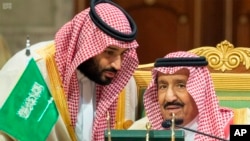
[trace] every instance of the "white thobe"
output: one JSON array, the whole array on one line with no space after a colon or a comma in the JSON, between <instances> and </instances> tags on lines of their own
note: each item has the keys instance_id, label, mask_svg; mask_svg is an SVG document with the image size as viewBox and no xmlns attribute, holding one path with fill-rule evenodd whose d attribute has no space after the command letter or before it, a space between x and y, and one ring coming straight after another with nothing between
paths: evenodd
<instances>
[{"instance_id":1,"label":"white thobe","mask_svg":"<svg viewBox=\"0 0 250 141\"><path fill-rule=\"evenodd\" d=\"M95 116L95 110L96 110L95 106L96 102L95 97L95 83L92 81L91 81L85 76L78 71L77 72L77 77L79 82L80 90L79 113L78 111L76 126L75 129L78 141L91 141L92 135L92 129Z\"/></svg>"}]
</instances>

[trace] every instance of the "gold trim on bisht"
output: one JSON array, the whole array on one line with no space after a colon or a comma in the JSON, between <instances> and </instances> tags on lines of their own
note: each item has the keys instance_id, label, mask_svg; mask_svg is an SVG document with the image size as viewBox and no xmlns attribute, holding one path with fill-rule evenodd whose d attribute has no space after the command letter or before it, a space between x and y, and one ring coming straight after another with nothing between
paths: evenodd
<instances>
[{"instance_id":1,"label":"gold trim on bisht","mask_svg":"<svg viewBox=\"0 0 250 141\"><path fill-rule=\"evenodd\" d=\"M41 55L46 62L46 66L48 73L50 84L50 88L57 107L63 119L67 129L69 133L72 140L72 141L76 141L77 140L75 135L74 128L71 124L70 114L68 110L68 107L66 98L62 84L58 71L56 67L56 63L54 57L55 52L55 48L54 43L50 44L48 46L37 51L38 54Z\"/></svg>"}]
</instances>

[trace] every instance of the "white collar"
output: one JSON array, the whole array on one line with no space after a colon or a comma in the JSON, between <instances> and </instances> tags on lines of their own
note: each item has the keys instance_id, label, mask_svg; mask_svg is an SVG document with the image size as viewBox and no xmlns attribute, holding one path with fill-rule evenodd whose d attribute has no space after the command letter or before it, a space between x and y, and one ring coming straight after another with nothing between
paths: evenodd
<instances>
[{"instance_id":1,"label":"white collar","mask_svg":"<svg viewBox=\"0 0 250 141\"><path fill-rule=\"evenodd\" d=\"M183 127L191 129L196 131L198 126L198 116L196 116L193 120ZM185 134L185 141L194 141L195 135L195 133L191 131L184 130Z\"/></svg>"}]
</instances>

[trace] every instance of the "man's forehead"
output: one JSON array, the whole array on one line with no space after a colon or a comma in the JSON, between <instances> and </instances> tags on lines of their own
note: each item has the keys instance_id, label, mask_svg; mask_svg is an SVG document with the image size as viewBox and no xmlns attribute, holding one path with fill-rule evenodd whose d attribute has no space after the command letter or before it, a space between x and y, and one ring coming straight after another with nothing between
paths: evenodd
<instances>
[{"instance_id":1,"label":"man's forehead","mask_svg":"<svg viewBox=\"0 0 250 141\"><path fill-rule=\"evenodd\" d=\"M124 52L128 50L128 48L122 48L118 46L112 45L109 46L105 49L111 49L109 50L117 51Z\"/></svg>"},{"instance_id":2,"label":"man's forehead","mask_svg":"<svg viewBox=\"0 0 250 141\"><path fill-rule=\"evenodd\" d=\"M189 76L189 69L185 68L182 68L178 70L172 74L166 73L165 73L158 71L157 74L158 77L162 75L184 75Z\"/></svg>"}]
</instances>

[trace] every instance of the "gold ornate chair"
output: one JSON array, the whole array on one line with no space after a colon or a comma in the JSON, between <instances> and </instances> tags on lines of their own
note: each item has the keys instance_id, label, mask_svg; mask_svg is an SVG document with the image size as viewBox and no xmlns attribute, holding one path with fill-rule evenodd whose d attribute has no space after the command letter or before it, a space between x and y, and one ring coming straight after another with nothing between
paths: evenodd
<instances>
[{"instance_id":1,"label":"gold ornate chair","mask_svg":"<svg viewBox=\"0 0 250 141\"><path fill-rule=\"evenodd\" d=\"M126 129L130 127L136 119L137 111L138 107L137 106L138 99L137 98L137 86L134 77L132 77L127 84L120 94L118 98L118 103L117 107L115 129Z\"/></svg>"},{"instance_id":2,"label":"gold ornate chair","mask_svg":"<svg viewBox=\"0 0 250 141\"><path fill-rule=\"evenodd\" d=\"M198 47L189 51L200 56L205 56L209 64L208 66L214 83L215 89L219 99L222 106L226 106L234 108L250 107L250 52L250 48L244 47L235 47L229 42L225 40L220 43L215 47L211 47L207 46L203 47Z\"/></svg>"},{"instance_id":3,"label":"gold ornate chair","mask_svg":"<svg viewBox=\"0 0 250 141\"><path fill-rule=\"evenodd\" d=\"M215 47L211 46L204 46L195 48L188 51L201 56L205 56L209 62L208 67L211 73L212 78L219 101L220 105L233 108L235 113L235 123L246 123L246 122L250 124L250 111L249 113L250 103L250 48L244 47L235 47L229 42L225 40L220 43ZM141 64L135 72L134 75L135 81L136 79L138 98L138 119L144 116L143 94L148 85L151 80L151 70L153 66L153 62L148 64ZM239 116L244 112L248 111L248 116L244 117Z\"/></svg>"}]
</instances>

